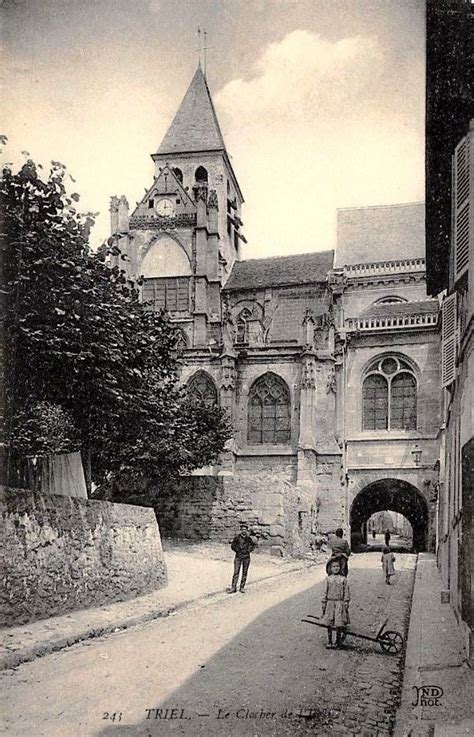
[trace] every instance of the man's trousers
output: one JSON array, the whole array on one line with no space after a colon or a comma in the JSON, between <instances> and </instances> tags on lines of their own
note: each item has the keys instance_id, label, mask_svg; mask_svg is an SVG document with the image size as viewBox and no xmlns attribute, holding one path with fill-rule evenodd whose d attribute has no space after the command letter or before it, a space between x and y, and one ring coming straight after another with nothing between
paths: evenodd
<instances>
[{"instance_id":1,"label":"man's trousers","mask_svg":"<svg viewBox=\"0 0 474 737\"><path fill-rule=\"evenodd\" d=\"M250 563L250 556L244 558L240 558L236 556L234 560L234 572L232 580L231 589L236 592L237 588L237 584L239 576L240 570L242 567L242 575L240 585L241 592L245 587L248 571Z\"/></svg>"}]
</instances>

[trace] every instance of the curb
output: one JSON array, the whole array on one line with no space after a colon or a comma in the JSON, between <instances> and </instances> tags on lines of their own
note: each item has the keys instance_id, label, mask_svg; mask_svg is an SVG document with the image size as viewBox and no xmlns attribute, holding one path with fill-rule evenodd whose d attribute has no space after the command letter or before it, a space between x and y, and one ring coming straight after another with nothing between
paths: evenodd
<instances>
[{"instance_id":1,"label":"curb","mask_svg":"<svg viewBox=\"0 0 474 737\"><path fill-rule=\"evenodd\" d=\"M117 621L102 625L88 627L77 633L66 637L59 637L55 640L41 641L0 658L0 672L17 667L24 663L31 662L38 658L57 652L80 642L124 630L157 619L164 618L188 608L195 604L202 603L213 598L217 600L227 592L225 588L202 595L196 598L183 601L174 606L154 609L135 615L125 616ZM267 575L247 585L252 588L267 580L297 572L306 571L321 564L315 562L298 566L273 574Z\"/></svg>"}]
</instances>

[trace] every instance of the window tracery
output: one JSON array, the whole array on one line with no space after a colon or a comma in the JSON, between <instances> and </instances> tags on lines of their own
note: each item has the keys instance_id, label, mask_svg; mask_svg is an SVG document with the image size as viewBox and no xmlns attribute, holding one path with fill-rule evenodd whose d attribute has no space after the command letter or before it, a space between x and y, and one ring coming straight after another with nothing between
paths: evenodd
<instances>
[{"instance_id":1,"label":"window tracery","mask_svg":"<svg viewBox=\"0 0 474 737\"><path fill-rule=\"evenodd\" d=\"M402 359L394 356L387 356L376 361L372 364L363 382L362 393L362 424L363 430L415 430L417 426L417 382L412 370L408 363Z\"/></svg>"},{"instance_id":2,"label":"window tracery","mask_svg":"<svg viewBox=\"0 0 474 737\"><path fill-rule=\"evenodd\" d=\"M285 382L279 377L272 373L266 373L254 382L249 392L248 409L248 444L286 444L290 442L291 434L291 413L290 392Z\"/></svg>"},{"instance_id":3,"label":"window tracery","mask_svg":"<svg viewBox=\"0 0 474 737\"><path fill-rule=\"evenodd\" d=\"M217 389L213 381L209 375L202 371L197 371L189 380L187 384L187 393L188 397L191 401L205 404L208 408L218 404Z\"/></svg>"}]
</instances>

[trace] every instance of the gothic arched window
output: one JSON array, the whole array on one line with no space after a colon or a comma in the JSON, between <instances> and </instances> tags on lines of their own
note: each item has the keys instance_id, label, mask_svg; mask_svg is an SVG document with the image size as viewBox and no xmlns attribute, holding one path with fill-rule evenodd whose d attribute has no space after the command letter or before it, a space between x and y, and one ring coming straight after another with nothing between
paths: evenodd
<instances>
[{"instance_id":1,"label":"gothic arched window","mask_svg":"<svg viewBox=\"0 0 474 737\"><path fill-rule=\"evenodd\" d=\"M209 375L202 371L197 371L189 380L187 386L187 395L191 401L202 403L209 407L213 406L217 404L217 390L213 381Z\"/></svg>"},{"instance_id":2,"label":"gothic arched window","mask_svg":"<svg viewBox=\"0 0 474 737\"><path fill-rule=\"evenodd\" d=\"M291 434L291 403L289 390L285 382L273 373L266 373L255 381L249 392L248 411L248 444L286 444L290 442Z\"/></svg>"},{"instance_id":3,"label":"gothic arched window","mask_svg":"<svg viewBox=\"0 0 474 737\"><path fill-rule=\"evenodd\" d=\"M177 180L182 184L183 184L183 173L181 169L177 167L173 167L173 172Z\"/></svg>"},{"instance_id":4,"label":"gothic arched window","mask_svg":"<svg viewBox=\"0 0 474 737\"><path fill-rule=\"evenodd\" d=\"M248 342L248 321L251 317L251 313L248 308L244 308L240 313L237 318L235 325L236 325L235 342L239 344L244 344Z\"/></svg>"},{"instance_id":5,"label":"gothic arched window","mask_svg":"<svg viewBox=\"0 0 474 737\"><path fill-rule=\"evenodd\" d=\"M362 424L363 430L415 430L417 426L417 382L410 366L404 360L390 356L375 361L371 366L364 380L362 390Z\"/></svg>"},{"instance_id":6,"label":"gothic arched window","mask_svg":"<svg viewBox=\"0 0 474 737\"><path fill-rule=\"evenodd\" d=\"M195 181L198 182L208 182L208 173L206 169L202 166L200 166L196 169L195 174Z\"/></svg>"}]
</instances>

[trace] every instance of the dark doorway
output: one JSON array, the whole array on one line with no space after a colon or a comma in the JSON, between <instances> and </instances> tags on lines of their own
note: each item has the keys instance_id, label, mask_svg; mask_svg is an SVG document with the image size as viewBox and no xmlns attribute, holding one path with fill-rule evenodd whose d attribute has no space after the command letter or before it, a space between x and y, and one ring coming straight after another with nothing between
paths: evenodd
<instances>
[{"instance_id":1,"label":"dark doorway","mask_svg":"<svg viewBox=\"0 0 474 737\"><path fill-rule=\"evenodd\" d=\"M426 501L417 488L405 481L394 479L383 479L367 485L355 498L351 508L350 518L351 532L351 547L355 552L367 543L367 522L375 512L392 511L402 515L411 523L413 534L413 548L417 553L426 550L428 537L428 509Z\"/></svg>"}]
</instances>

